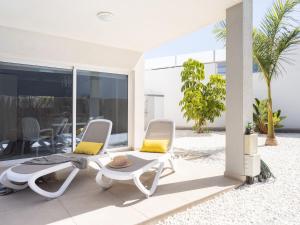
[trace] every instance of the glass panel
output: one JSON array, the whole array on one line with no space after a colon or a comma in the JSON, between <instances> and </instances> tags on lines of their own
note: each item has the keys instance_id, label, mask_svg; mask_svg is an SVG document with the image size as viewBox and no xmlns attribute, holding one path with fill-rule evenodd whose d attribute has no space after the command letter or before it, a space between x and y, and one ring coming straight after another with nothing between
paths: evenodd
<instances>
[{"instance_id":1,"label":"glass panel","mask_svg":"<svg viewBox=\"0 0 300 225\"><path fill-rule=\"evenodd\" d=\"M217 63L217 73L220 74L225 75L226 73L226 62L219 62L221 63ZM259 65L257 63L253 62L253 66L252 71L253 73L257 73L260 72L259 67Z\"/></svg>"},{"instance_id":2,"label":"glass panel","mask_svg":"<svg viewBox=\"0 0 300 225\"><path fill-rule=\"evenodd\" d=\"M72 129L72 70L66 70L54 68L31 66L7 63L0 63L0 160L7 160L46 155L59 152L64 152L69 151L72 143L72 137L71 133Z\"/></svg>"},{"instance_id":3,"label":"glass panel","mask_svg":"<svg viewBox=\"0 0 300 225\"><path fill-rule=\"evenodd\" d=\"M77 73L77 125L76 123L77 142L79 141L85 126L90 120L100 118L111 120L113 124L112 135L109 143L110 147L128 146L128 78L126 75L122 75L107 73L84 71L79 70Z\"/></svg>"},{"instance_id":4,"label":"glass panel","mask_svg":"<svg viewBox=\"0 0 300 225\"><path fill-rule=\"evenodd\" d=\"M224 62L219 62L221 63L217 63L217 73L220 74L225 75L226 73L226 63Z\"/></svg>"}]
</instances>

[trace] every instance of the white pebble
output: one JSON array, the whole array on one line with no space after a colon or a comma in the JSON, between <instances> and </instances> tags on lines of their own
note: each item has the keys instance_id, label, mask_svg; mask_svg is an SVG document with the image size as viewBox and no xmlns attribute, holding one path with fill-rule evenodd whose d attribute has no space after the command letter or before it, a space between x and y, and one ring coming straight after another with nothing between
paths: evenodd
<instances>
[{"instance_id":1,"label":"white pebble","mask_svg":"<svg viewBox=\"0 0 300 225\"><path fill-rule=\"evenodd\" d=\"M241 188L226 193L209 201L205 202L185 211L169 217L163 221L159 221L158 225L181 225L185 224L192 225L228 225L241 224L246 225L250 224L261 225L296 225L300 224L300 134L277 134L279 145L274 147L263 147L264 137L259 137L259 150L261 157L268 165L276 177L276 181L270 181L266 183L260 183L249 186L249 184ZM222 133L210 133L212 134L196 135L189 137L177 138L175 142L175 152L182 157L189 157L195 154L212 154L208 157L203 157L193 161L196 163L207 163L213 166L224 166L224 155L225 135Z\"/></svg>"}]
</instances>

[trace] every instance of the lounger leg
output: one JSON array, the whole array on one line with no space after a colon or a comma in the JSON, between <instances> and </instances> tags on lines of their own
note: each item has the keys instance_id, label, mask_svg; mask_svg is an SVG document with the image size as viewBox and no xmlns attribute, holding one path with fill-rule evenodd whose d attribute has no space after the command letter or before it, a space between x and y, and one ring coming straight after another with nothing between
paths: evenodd
<instances>
[{"instance_id":1,"label":"lounger leg","mask_svg":"<svg viewBox=\"0 0 300 225\"><path fill-rule=\"evenodd\" d=\"M96 182L103 188L107 189L111 187L112 185L113 180L104 176L101 171L99 171L95 179L96 179Z\"/></svg>"},{"instance_id":2,"label":"lounger leg","mask_svg":"<svg viewBox=\"0 0 300 225\"><path fill-rule=\"evenodd\" d=\"M176 164L174 159L172 155L171 158L168 159L169 162L171 167L174 172L176 171Z\"/></svg>"},{"instance_id":3,"label":"lounger leg","mask_svg":"<svg viewBox=\"0 0 300 225\"><path fill-rule=\"evenodd\" d=\"M43 174L38 174L34 175L29 179L28 184L30 188L38 194L47 198L56 198L62 195L75 177L79 171L79 169L78 168L74 168L62 185L56 192L49 192L42 189L35 183L38 178L44 175L48 174L49 173Z\"/></svg>"},{"instance_id":4,"label":"lounger leg","mask_svg":"<svg viewBox=\"0 0 300 225\"><path fill-rule=\"evenodd\" d=\"M160 176L164 167L164 163L160 163L158 169L154 178L154 180L150 189L149 191L143 184L142 184L140 180L140 176L136 176L133 178L134 182L141 192L145 194L148 199L155 191L157 187Z\"/></svg>"},{"instance_id":5,"label":"lounger leg","mask_svg":"<svg viewBox=\"0 0 300 225\"><path fill-rule=\"evenodd\" d=\"M28 184L27 183L18 185L18 184L13 183L7 178L6 173L5 171L0 177L0 183L6 187L9 188L16 190L20 190L24 189L28 187Z\"/></svg>"},{"instance_id":6,"label":"lounger leg","mask_svg":"<svg viewBox=\"0 0 300 225\"><path fill-rule=\"evenodd\" d=\"M95 164L99 167L100 171L102 167L103 166L100 161L99 159L94 159L96 160L92 160L92 162L97 163Z\"/></svg>"}]
</instances>

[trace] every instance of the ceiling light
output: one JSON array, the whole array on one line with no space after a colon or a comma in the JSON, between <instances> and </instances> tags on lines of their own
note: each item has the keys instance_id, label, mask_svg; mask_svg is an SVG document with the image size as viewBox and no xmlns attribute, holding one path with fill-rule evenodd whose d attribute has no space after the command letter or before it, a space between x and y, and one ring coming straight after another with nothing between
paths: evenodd
<instances>
[{"instance_id":1,"label":"ceiling light","mask_svg":"<svg viewBox=\"0 0 300 225\"><path fill-rule=\"evenodd\" d=\"M101 11L97 13L97 16L99 20L106 22L112 21L113 13L108 11Z\"/></svg>"}]
</instances>

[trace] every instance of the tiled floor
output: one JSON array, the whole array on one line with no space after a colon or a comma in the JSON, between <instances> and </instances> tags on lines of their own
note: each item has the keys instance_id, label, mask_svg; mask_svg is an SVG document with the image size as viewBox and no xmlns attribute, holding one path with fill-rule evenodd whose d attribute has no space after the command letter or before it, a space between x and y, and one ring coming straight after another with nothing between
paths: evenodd
<instances>
[{"instance_id":1,"label":"tiled floor","mask_svg":"<svg viewBox=\"0 0 300 225\"><path fill-rule=\"evenodd\" d=\"M165 169L156 193L147 200L131 182L123 183L116 182L111 188L105 191L98 186L94 179L97 172L93 169L83 171L76 177L69 188L63 196L53 200L47 200L28 189L5 196L0 196L0 225L27 224L33 225L37 224L94 225L120 225L148 223L177 209L182 208L210 197L218 193L231 189L240 184L240 182L223 177L223 167L200 165L202 164L183 160L178 160L178 171L171 174L169 169ZM143 180L150 183L153 176L152 172L144 175ZM52 188L57 187L57 182L53 182L48 185Z\"/></svg>"}]
</instances>

